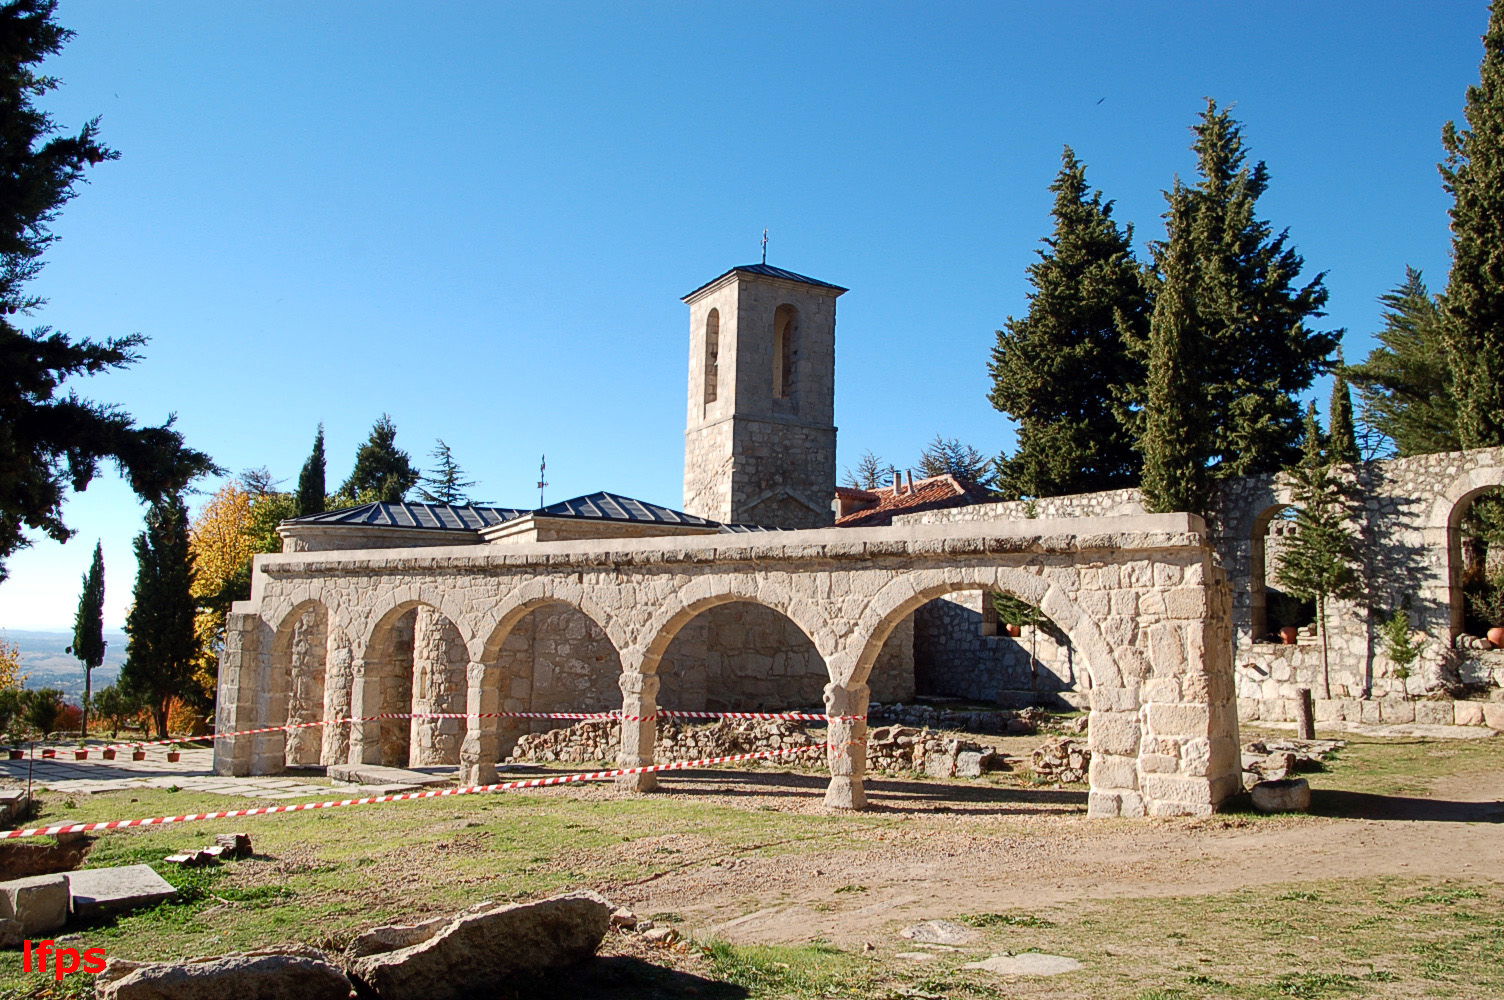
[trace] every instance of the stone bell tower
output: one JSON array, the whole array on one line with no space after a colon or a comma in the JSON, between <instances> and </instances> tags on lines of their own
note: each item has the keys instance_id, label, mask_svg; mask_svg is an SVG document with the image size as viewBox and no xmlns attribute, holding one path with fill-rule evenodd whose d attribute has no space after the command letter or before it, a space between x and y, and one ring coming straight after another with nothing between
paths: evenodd
<instances>
[{"instance_id":1,"label":"stone bell tower","mask_svg":"<svg viewBox=\"0 0 1504 1000\"><path fill-rule=\"evenodd\" d=\"M788 529L830 526L835 480L836 429L833 420L835 321L836 300L847 289L762 263L734 268L683 297L690 308L689 400L686 431L684 511L716 521L748 523Z\"/></svg>"}]
</instances>

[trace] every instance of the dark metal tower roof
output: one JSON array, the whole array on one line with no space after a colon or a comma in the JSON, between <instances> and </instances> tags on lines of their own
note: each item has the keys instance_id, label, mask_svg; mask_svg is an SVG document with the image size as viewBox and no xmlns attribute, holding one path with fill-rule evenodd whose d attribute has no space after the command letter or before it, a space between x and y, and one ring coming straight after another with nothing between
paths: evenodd
<instances>
[{"instance_id":1,"label":"dark metal tower roof","mask_svg":"<svg viewBox=\"0 0 1504 1000\"><path fill-rule=\"evenodd\" d=\"M758 263L733 267L726 272L703 284L681 298L686 300L730 274L738 272L776 278L835 290L838 294L846 292L847 288L764 263Z\"/></svg>"}]
</instances>

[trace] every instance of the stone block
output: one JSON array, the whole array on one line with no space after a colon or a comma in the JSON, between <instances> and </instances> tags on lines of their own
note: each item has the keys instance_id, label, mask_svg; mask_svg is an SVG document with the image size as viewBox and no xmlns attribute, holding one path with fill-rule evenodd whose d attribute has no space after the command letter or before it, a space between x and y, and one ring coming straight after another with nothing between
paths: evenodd
<instances>
[{"instance_id":1,"label":"stone block","mask_svg":"<svg viewBox=\"0 0 1504 1000\"><path fill-rule=\"evenodd\" d=\"M1468 701L1456 701L1453 706L1455 725L1480 726L1484 724L1483 703Z\"/></svg>"},{"instance_id":2,"label":"stone block","mask_svg":"<svg viewBox=\"0 0 1504 1000\"><path fill-rule=\"evenodd\" d=\"M1181 767L1182 773L1193 776L1204 777L1209 773L1212 759L1211 742L1208 738L1196 738L1187 741L1181 749Z\"/></svg>"},{"instance_id":3,"label":"stone block","mask_svg":"<svg viewBox=\"0 0 1504 1000\"><path fill-rule=\"evenodd\" d=\"M1385 723L1392 724L1406 724L1415 722L1415 703L1401 698L1391 698L1382 700L1380 707L1381 720Z\"/></svg>"},{"instance_id":4,"label":"stone block","mask_svg":"<svg viewBox=\"0 0 1504 1000\"><path fill-rule=\"evenodd\" d=\"M1141 688L1141 697L1144 703L1168 703L1172 704L1181 702L1181 683L1178 678L1170 677L1157 677L1145 681Z\"/></svg>"},{"instance_id":5,"label":"stone block","mask_svg":"<svg viewBox=\"0 0 1504 1000\"><path fill-rule=\"evenodd\" d=\"M1360 716L1360 721L1366 724L1377 724L1382 721L1379 702L1369 700L1361 703Z\"/></svg>"},{"instance_id":6,"label":"stone block","mask_svg":"<svg viewBox=\"0 0 1504 1000\"><path fill-rule=\"evenodd\" d=\"M1182 588L1168 592L1164 597L1167 617L1179 619L1198 620L1205 618L1207 613L1206 593L1202 588L1186 589Z\"/></svg>"},{"instance_id":7,"label":"stone block","mask_svg":"<svg viewBox=\"0 0 1504 1000\"><path fill-rule=\"evenodd\" d=\"M1180 768L1180 759L1176 756L1159 753L1145 753L1139 757L1139 765L1145 773L1164 773L1173 774L1178 772Z\"/></svg>"},{"instance_id":8,"label":"stone block","mask_svg":"<svg viewBox=\"0 0 1504 1000\"><path fill-rule=\"evenodd\" d=\"M1091 786L1095 788L1121 790L1138 788L1137 762L1132 758L1109 754L1098 753L1093 755L1089 768Z\"/></svg>"},{"instance_id":9,"label":"stone block","mask_svg":"<svg viewBox=\"0 0 1504 1000\"><path fill-rule=\"evenodd\" d=\"M1258 721L1261 717L1261 702L1256 698L1245 698L1239 697L1237 701L1237 707L1239 718L1248 721Z\"/></svg>"},{"instance_id":10,"label":"stone block","mask_svg":"<svg viewBox=\"0 0 1504 1000\"><path fill-rule=\"evenodd\" d=\"M1415 709L1415 720L1416 724L1439 725L1454 725L1455 716L1452 703L1447 701L1422 701L1414 703Z\"/></svg>"},{"instance_id":11,"label":"stone block","mask_svg":"<svg viewBox=\"0 0 1504 1000\"><path fill-rule=\"evenodd\" d=\"M61 928L66 923L69 910L69 890L66 876L58 874L27 877L0 883L0 919L10 919L16 921L25 937L41 936Z\"/></svg>"},{"instance_id":12,"label":"stone block","mask_svg":"<svg viewBox=\"0 0 1504 1000\"><path fill-rule=\"evenodd\" d=\"M1484 724L1490 728L1499 731L1504 731L1504 703L1491 703L1483 704L1482 709Z\"/></svg>"},{"instance_id":13,"label":"stone block","mask_svg":"<svg viewBox=\"0 0 1504 1000\"><path fill-rule=\"evenodd\" d=\"M1148 708L1148 723L1150 731L1157 734L1171 734L1188 736L1203 735L1207 733L1211 722L1211 714L1208 706L1191 704L1174 705L1162 704L1150 704Z\"/></svg>"},{"instance_id":14,"label":"stone block","mask_svg":"<svg viewBox=\"0 0 1504 1000\"><path fill-rule=\"evenodd\" d=\"M321 953L310 948L295 946L287 948L195 959L180 963L145 963L111 960L96 982L101 1000L213 1000L235 997L263 1000L344 1000L350 995L350 983L342 971Z\"/></svg>"},{"instance_id":15,"label":"stone block","mask_svg":"<svg viewBox=\"0 0 1504 1000\"><path fill-rule=\"evenodd\" d=\"M1209 805L1213 801L1211 784L1207 779L1180 775L1146 774L1143 781L1142 792L1151 804L1155 802L1167 802L1188 805Z\"/></svg>"},{"instance_id":16,"label":"stone block","mask_svg":"<svg viewBox=\"0 0 1504 1000\"><path fill-rule=\"evenodd\" d=\"M983 754L979 752L961 752L956 755L955 768L955 777L979 778L983 773Z\"/></svg>"},{"instance_id":17,"label":"stone block","mask_svg":"<svg viewBox=\"0 0 1504 1000\"><path fill-rule=\"evenodd\" d=\"M1274 781L1260 781L1251 788L1253 804L1257 810L1265 813L1284 812L1305 812L1309 810L1311 802L1311 791L1307 779L1294 778Z\"/></svg>"},{"instance_id":18,"label":"stone block","mask_svg":"<svg viewBox=\"0 0 1504 1000\"><path fill-rule=\"evenodd\" d=\"M1136 756L1139 750L1140 726L1137 713L1119 712L1092 712L1088 733L1090 749L1094 752L1127 756Z\"/></svg>"},{"instance_id":19,"label":"stone block","mask_svg":"<svg viewBox=\"0 0 1504 1000\"><path fill-rule=\"evenodd\" d=\"M65 874L71 911L76 918L87 919L165 902L176 897L178 892L147 864L84 870Z\"/></svg>"}]
</instances>

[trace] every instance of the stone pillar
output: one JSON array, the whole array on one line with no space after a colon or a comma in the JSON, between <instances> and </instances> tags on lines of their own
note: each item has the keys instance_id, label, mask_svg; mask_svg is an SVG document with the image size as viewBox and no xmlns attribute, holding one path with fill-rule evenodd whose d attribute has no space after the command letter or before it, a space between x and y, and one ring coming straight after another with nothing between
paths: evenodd
<instances>
[{"instance_id":1,"label":"stone pillar","mask_svg":"<svg viewBox=\"0 0 1504 1000\"><path fill-rule=\"evenodd\" d=\"M326 618L322 610L311 607L305 610L293 627L289 650L289 693L285 722L292 724L316 722L323 718L327 647ZM320 762L323 738L322 727L288 729L285 741L285 759L288 765L299 766L316 765Z\"/></svg>"},{"instance_id":2,"label":"stone pillar","mask_svg":"<svg viewBox=\"0 0 1504 1000\"><path fill-rule=\"evenodd\" d=\"M467 654L462 640L452 623L432 607L420 606L415 615L413 649L413 688L410 711L414 714L441 714L459 712L465 696ZM465 727L465 719L423 719L410 719L409 766L456 765L460 763L460 749Z\"/></svg>"},{"instance_id":3,"label":"stone pillar","mask_svg":"<svg viewBox=\"0 0 1504 1000\"><path fill-rule=\"evenodd\" d=\"M624 670L619 679L619 685L623 694L622 718L620 728L621 744L617 763L622 767L650 766L655 763L657 695L661 679L655 674L645 674L632 670ZM617 787L640 792L652 791L658 787L656 774L651 772L617 777Z\"/></svg>"},{"instance_id":4,"label":"stone pillar","mask_svg":"<svg viewBox=\"0 0 1504 1000\"><path fill-rule=\"evenodd\" d=\"M349 723L332 721L348 719L351 714L353 677L352 672L353 654L347 638L341 634L336 633L331 636L327 661L323 715L327 725L322 727L322 742L321 761L326 764L348 762L351 735Z\"/></svg>"},{"instance_id":5,"label":"stone pillar","mask_svg":"<svg viewBox=\"0 0 1504 1000\"><path fill-rule=\"evenodd\" d=\"M864 783L866 756L866 717L870 701L870 688L864 684L833 684L826 685L824 698L828 717L828 762L831 775L825 798L825 805L830 808L860 810L866 806ZM860 716L856 719L842 720L838 716Z\"/></svg>"},{"instance_id":6,"label":"stone pillar","mask_svg":"<svg viewBox=\"0 0 1504 1000\"><path fill-rule=\"evenodd\" d=\"M260 727L261 720L255 716L256 692L261 685L261 637L266 628L257 615L232 613L227 616L224 646L220 658L216 712L216 732L225 733ZM247 776L253 773L254 737L241 736L214 740L214 773L222 775Z\"/></svg>"},{"instance_id":7,"label":"stone pillar","mask_svg":"<svg viewBox=\"0 0 1504 1000\"><path fill-rule=\"evenodd\" d=\"M501 710L501 692L499 683L488 684L485 663L471 662L467 668L466 712L470 715L461 747L458 779L462 785L476 785L494 783L497 777L497 763L501 755L500 719L477 718L480 713L493 713Z\"/></svg>"},{"instance_id":8,"label":"stone pillar","mask_svg":"<svg viewBox=\"0 0 1504 1000\"><path fill-rule=\"evenodd\" d=\"M355 660L352 665L351 713L353 720L350 725L349 762L353 764L380 764L382 760L381 734L382 726L380 720L367 718L378 714L382 709L382 676L372 674L365 660Z\"/></svg>"}]
</instances>

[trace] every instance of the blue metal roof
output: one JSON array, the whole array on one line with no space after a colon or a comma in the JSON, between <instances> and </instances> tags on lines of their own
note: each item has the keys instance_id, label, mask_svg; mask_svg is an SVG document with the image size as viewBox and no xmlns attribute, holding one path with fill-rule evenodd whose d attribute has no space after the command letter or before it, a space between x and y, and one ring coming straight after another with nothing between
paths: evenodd
<instances>
[{"instance_id":1,"label":"blue metal roof","mask_svg":"<svg viewBox=\"0 0 1504 1000\"><path fill-rule=\"evenodd\" d=\"M681 298L686 300L735 271L739 272L775 278L835 290L838 294L846 292L847 288L764 263L735 266L726 272L703 284Z\"/></svg>"},{"instance_id":2,"label":"blue metal roof","mask_svg":"<svg viewBox=\"0 0 1504 1000\"><path fill-rule=\"evenodd\" d=\"M290 519L283 523L379 527L474 532L529 516L676 525L719 529L723 534L778 530L750 524L723 524L658 505L602 491L531 510L525 509L401 502L378 502Z\"/></svg>"}]
</instances>

